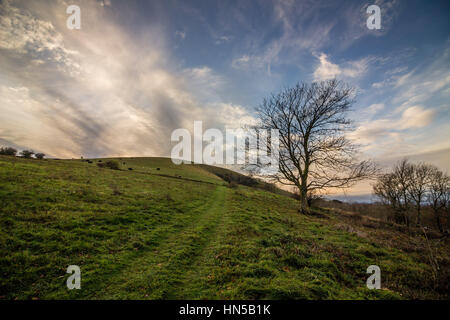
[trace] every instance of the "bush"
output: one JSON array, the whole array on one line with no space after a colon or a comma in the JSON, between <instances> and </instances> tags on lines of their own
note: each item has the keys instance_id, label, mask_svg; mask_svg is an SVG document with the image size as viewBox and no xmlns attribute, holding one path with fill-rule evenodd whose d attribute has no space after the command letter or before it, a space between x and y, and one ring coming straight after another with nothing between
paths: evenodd
<instances>
[{"instance_id":1,"label":"bush","mask_svg":"<svg viewBox=\"0 0 450 320\"><path fill-rule=\"evenodd\" d=\"M102 168L107 168L115 170L119 170L120 169L119 162L114 160L109 160L104 163L97 163L98 166Z\"/></svg>"},{"instance_id":2,"label":"bush","mask_svg":"<svg viewBox=\"0 0 450 320\"><path fill-rule=\"evenodd\" d=\"M258 181L255 179L238 173L222 171L217 170L216 172L212 172L216 175L221 178L225 181L229 183L234 183L243 185L251 187L258 185Z\"/></svg>"},{"instance_id":3,"label":"bush","mask_svg":"<svg viewBox=\"0 0 450 320\"><path fill-rule=\"evenodd\" d=\"M0 155L4 155L15 156L17 152L17 150L11 147L4 147L0 148Z\"/></svg>"},{"instance_id":4,"label":"bush","mask_svg":"<svg viewBox=\"0 0 450 320\"><path fill-rule=\"evenodd\" d=\"M24 150L20 152L20 155L24 158L30 159L34 153L33 151L29 150Z\"/></svg>"},{"instance_id":5,"label":"bush","mask_svg":"<svg viewBox=\"0 0 450 320\"><path fill-rule=\"evenodd\" d=\"M43 153L36 153L35 156L37 159L42 160L45 156L45 154Z\"/></svg>"}]
</instances>

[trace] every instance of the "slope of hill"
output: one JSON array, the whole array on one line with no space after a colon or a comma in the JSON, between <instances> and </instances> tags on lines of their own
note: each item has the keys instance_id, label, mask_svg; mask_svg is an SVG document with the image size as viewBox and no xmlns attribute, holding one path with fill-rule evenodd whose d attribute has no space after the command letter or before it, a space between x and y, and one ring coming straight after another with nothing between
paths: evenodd
<instances>
[{"instance_id":1,"label":"slope of hill","mask_svg":"<svg viewBox=\"0 0 450 320\"><path fill-rule=\"evenodd\" d=\"M211 171L196 165L175 165L166 158L119 158L123 170L100 169L95 163L106 160L93 159L91 163L80 160L29 160L1 156L0 161L0 297L6 299L251 299L353 299L448 298L444 266L449 261L448 240L435 240L431 253L441 267L438 273L423 253L402 247L399 243L409 243L412 238L404 239L394 232L390 233L397 242L379 241L379 230L372 235L374 228L361 226L358 231L343 228L338 213L315 209L312 216L298 215L296 201L289 197L246 186L231 187ZM366 289L366 270L369 265L377 265L381 267L382 290ZM66 286L68 265L78 265L81 269L81 290L68 290Z\"/></svg>"}]
</instances>

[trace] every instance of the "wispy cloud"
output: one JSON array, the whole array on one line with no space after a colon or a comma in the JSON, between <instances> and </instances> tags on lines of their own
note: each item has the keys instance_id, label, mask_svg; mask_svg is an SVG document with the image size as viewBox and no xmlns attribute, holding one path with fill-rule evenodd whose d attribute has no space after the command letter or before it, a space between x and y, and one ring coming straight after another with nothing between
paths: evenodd
<instances>
[{"instance_id":1,"label":"wispy cloud","mask_svg":"<svg viewBox=\"0 0 450 320\"><path fill-rule=\"evenodd\" d=\"M391 29L397 14L398 0L378 0L374 3L381 7L382 21L382 29L373 31L367 28L366 23L368 15L365 11L370 4L357 2L353 3L346 3L335 1L324 1L320 0L315 2L305 1L273 1L273 12L270 23L279 27L281 34L268 43L265 35L252 34L250 49L234 58L232 63L233 67L248 70L248 66L264 69L269 72L274 64L284 64L297 60L304 55L317 55L316 52L322 52L326 49L335 48L339 50L343 50L349 47L354 43L367 36L383 36ZM353 77L364 71L365 61L355 61L353 66L349 66L343 70L335 67L332 63L326 60L326 56L319 56L325 66L317 72L317 77L343 74Z\"/></svg>"},{"instance_id":2,"label":"wispy cloud","mask_svg":"<svg viewBox=\"0 0 450 320\"><path fill-rule=\"evenodd\" d=\"M392 102L401 104L400 108L403 109L411 105L422 103L439 94L441 94L443 98L447 98L446 100L448 104L450 96L448 89L450 86L450 70L449 66L450 58L450 45L447 45L443 52L432 62L424 68L420 69L416 69L406 73L400 74L394 78L393 84L399 93Z\"/></svg>"},{"instance_id":3,"label":"wispy cloud","mask_svg":"<svg viewBox=\"0 0 450 320\"><path fill-rule=\"evenodd\" d=\"M185 39L186 37L186 32L178 30L175 32L175 34L176 36L182 39Z\"/></svg>"},{"instance_id":4,"label":"wispy cloud","mask_svg":"<svg viewBox=\"0 0 450 320\"><path fill-rule=\"evenodd\" d=\"M220 36L216 39L215 43L219 45L225 43L226 43L232 40L233 38L232 36L223 35L221 36Z\"/></svg>"}]
</instances>

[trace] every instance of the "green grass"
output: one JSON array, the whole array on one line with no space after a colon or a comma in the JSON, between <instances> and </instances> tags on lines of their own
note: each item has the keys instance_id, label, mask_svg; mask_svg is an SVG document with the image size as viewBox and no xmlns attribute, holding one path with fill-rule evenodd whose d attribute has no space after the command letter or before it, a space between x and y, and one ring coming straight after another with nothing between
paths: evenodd
<instances>
[{"instance_id":1,"label":"green grass","mask_svg":"<svg viewBox=\"0 0 450 320\"><path fill-rule=\"evenodd\" d=\"M286 196L248 187L228 188L227 183L202 166L184 164L179 166L164 158L118 158L123 170L113 170L96 167L97 159L92 164L79 160L28 160L0 156L0 297L7 299L297 299L369 299L440 298L444 296L431 285L431 268L417 256L394 248L380 246L377 242L334 228L326 219L298 214L295 200ZM367 267L372 264L381 266L383 290L368 290L365 285ZM68 290L66 286L66 267L79 264L81 273L81 290Z\"/></svg>"}]
</instances>

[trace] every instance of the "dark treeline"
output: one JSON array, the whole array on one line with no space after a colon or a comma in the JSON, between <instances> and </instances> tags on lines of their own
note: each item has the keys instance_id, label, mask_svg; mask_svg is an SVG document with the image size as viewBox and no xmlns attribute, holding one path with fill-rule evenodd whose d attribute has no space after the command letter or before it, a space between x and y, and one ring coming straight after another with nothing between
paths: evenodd
<instances>
[{"instance_id":1,"label":"dark treeline","mask_svg":"<svg viewBox=\"0 0 450 320\"><path fill-rule=\"evenodd\" d=\"M19 154L18 152L15 148L9 147L1 147L0 150L0 155L13 156L18 156L29 159L33 158L33 157L37 159L42 159L46 156L45 155L44 153L36 153L31 150L22 150Z\"/></svg>"}]
</instances>

